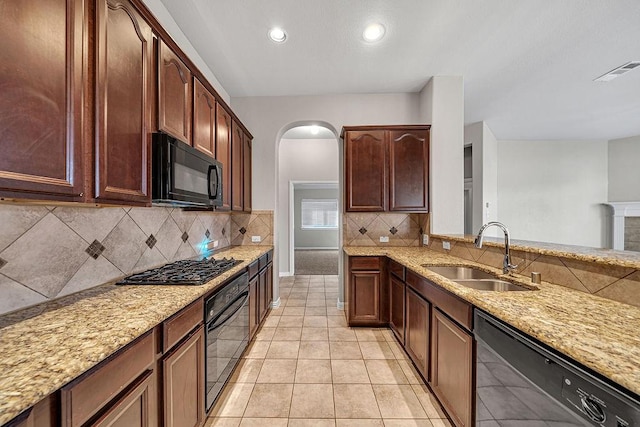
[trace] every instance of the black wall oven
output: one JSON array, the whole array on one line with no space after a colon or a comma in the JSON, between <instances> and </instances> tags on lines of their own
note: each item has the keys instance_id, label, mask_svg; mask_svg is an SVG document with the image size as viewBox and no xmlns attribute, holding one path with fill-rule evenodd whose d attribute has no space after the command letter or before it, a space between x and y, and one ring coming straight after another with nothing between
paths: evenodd
<instances>
[{"instance_id":1,"label":"black wall oven","mask_svg":"<svg viewBox=\"0 0 640 427\"><path fill-rule=\"evenodd\" d=\"M245 272L228 283L211 297L205 300L205 314L206 336L205 346L206 406L208 412L210 410L234 369L248 344L249 334L249 295L248 274Z\"/></svg>"},{"instance_id":2,"label":"black wall oven","mask_svg":"<svg viewBox=\"0 0 640 427\"><path fill-rule=\"evenodd\" d=\"M155 133L153 137L152 154L152 202L156 205L163 205L193 207L222 206L222 167L221 163L187 144L164 133Z\"/></svg>"}]
</instances>

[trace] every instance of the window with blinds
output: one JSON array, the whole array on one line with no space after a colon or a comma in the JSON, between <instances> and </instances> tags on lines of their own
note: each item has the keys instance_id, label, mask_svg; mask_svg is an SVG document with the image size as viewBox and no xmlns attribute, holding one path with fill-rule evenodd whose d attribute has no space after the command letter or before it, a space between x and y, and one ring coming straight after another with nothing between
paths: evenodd
<instances>
[{"instance_id":1,"label":"window with blinds","mask_svg":"<svg viewBox=\"0 0 640 427\"><path fill-rule=\"evenodd\" d=\"M338 203L337 199L302 199L301 204L302 223L301 226L302 229L338 229Z\"/></svg>"}]
</instances>

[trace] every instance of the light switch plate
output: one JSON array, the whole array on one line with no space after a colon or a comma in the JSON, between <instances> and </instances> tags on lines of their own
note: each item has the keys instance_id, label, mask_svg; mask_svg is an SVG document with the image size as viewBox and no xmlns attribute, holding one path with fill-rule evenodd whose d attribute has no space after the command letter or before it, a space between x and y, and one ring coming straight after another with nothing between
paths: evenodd
<instances>
[{"instance_id":1,"label":"light switch plate","mask_svg":"<svg viewBox=\"0 0 640 427\"><path fill-rule=\"evenodd\" d=\"M450 242L446 241L443 241L442 244L443 249L448 250L452 249L451 248Z\"/></svg>"},{"instance_id":2,"label":"light switch plate","mask_svg":"<svg viewBox=\"0 0 640 427\"><path fill-rule=\"evenodd\" d=\"M422 237L422 243L425 247L426 246L429 244L429 235L427 234L423 234Z\"/></svg>"},{"instance_id":3,"label":"light switch plate","mask_svg":"<svg viewBox=\"0 0 640 427\"><path fill-rule=\"evenodd\" d=\"M389 241L389 237L387 236L380 236L379 241L383 243L388 243Z\"/></svg>"},{"instance_id":4,"label":"light switch plate","mask_svg":"<svg viewBox=\"0 0 640 427\"><path fill-rule=\"evenodd\" d=\"M261 242L261 236L251 236L251 239L252 243L257 243Z\"/></svg>"}]
</instances>

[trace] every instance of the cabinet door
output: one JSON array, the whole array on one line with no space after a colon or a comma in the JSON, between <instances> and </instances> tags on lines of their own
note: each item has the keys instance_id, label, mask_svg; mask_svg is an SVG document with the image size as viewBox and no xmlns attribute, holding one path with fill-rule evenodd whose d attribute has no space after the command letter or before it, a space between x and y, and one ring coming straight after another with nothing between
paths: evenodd
<instances>
[{"instance_id":1,"label":"cabinet door","mask_svg":"<svg viewBox=\"0 0 640 427\"><path fill-rule=\"evenodd\" d=\"M232 121L231 159L231 172L232 176L231 181L231 193L232 210L237 211L242 211L244 198L243 193L243 166L244 160L242 151L244 144L244 130L234 121Z\"/></svg>"},{"instance_id":2,"label":"cabinet door","mask_svg":"<svg viewBox=\"0 0 640 427\"><path fill-rule=\"evenodd\" d=\"M193 146L197 149L214 158L215 158L215 143L216 121L216 102L214 97L202 84L199 80L194 78L194 84L193 93L194 101L193 120Z\"/></svg>"},{"instance_id":3,"label":"cabinet door","mask_svg":"<svg viewBox=\"0 0 640 427\"><path fill-rule=\"evenodd\" d=\"M158 128L185 142L190 143L190 133L192 96L191 83L192 79L190 70L182 61L165 43L159 40L158 69Z\"/></svg>"},{"instance_id":4,"label":"cabinet door","mask_svg":"<svg viewBox=\"0 0 640 427\"><path fill-rule=\"evenodd\" d=\"M424 130L394 130L389 132L390 168L390 182L389 211L428 211L429 142L429 130Z\"/></svg>"},{"instance_id":5,"label":"cabinet door","mask_svg":"<svg viewBox=\"0 0 640 427\"><path fill-rule=\"evenodd\" d=\"M47 199L76 200L83 196L82 105L82 60L83 0L46 0L37 2L21 1L4 1L0 7L0 51L2 55L2 65L0 69L0 130L2 134L0 145L0 196Z\"/></svg>"},{"instance_id":6,"label":"cabinet door","mask_svg":"<svg viewBox=\"0 0 640 427\"><path fill-rule=\"evenodd\" d=\"M369 324L374 325L379 323L380 319L380 305L379 301L380 291L380 272L352 272L350 276L350 313L349 320L350 324L366 325Z\"/></svg>"},{"instance_id":7,"label":"cabinet door","mask_svg":"<svg viewBox=\"0 0 640 427\"><path fill-rule=\"evenodd\" d=\"M223 172L223 190L222 205L216 209L229 210L231 206L231 127L232 127L230 114L218 103L216 109L216 159L222 164Z\"/></svg>"},{"instance_id":8,"label":"cabinet door","mask_svg":"<svg viewBox=\"0 0 640 427\"><path fill-rule=\"evenodd\" d=\"M267 267L266 277L267 285L266 284L267 292L267 302L266 307L267 311L271 308L271 304L273 300L273 264L269 263Z\"/></svg>"},{"instance_id":9,"label":"cabinet door","mask_svg":"<svg viewBox=\"0 0 640 427\"><path fill-rule=\"evenodd\" d=\"M249 283L249 317L250 339L252 339L256 332L259 322L259 307L258 309L259 301L259 288L259 276L255 276Z\"/></svg>"},{"instance_id":10,"label":"cabinet door","mask_svg":"<svg viewBox=\"0 0 640 427\"><path fill-rule=\"evenodd\" d=\"M432 316L432 353L431 357L432 369L431 386L452 419L457 427L471 426L472 419L473 377L473 337L438 310L434 308Z\"/></svg>"},{"instance_id":11,"label":"cabinet door","mask_svg":"<svg viewBox=\"0 0 640 427\"><path fill-rule=\"evenodd\" d=\"M400 342L404 344L405 328L405 284L394 276L390 274L390 327Z\"/></svg>"},{"instance_id":12,"label":"cabinet door","mask_svg":"<svg viewBox=\"0 0 640 427\"><path fill-rule=\"evenodd\" d=\"M416 293L410 287L406 287L406 319L405 348L418 369L425 379L429 380L429 356L430 316L430 304Z\"/></svg>"},{"instance_id":13,"label":"cabinet door","mask_svg":"<svg viewBox=\"0 0 640 427\"><path fill-rule=\"evenodd\" d=\"M156 376L154 371L147 371L147 373L138 381L136 385L117 402L97 421L91 425L97 427L150 427L157 426L157 406L156 383Z\"/></svg>"},{"instance_id":14,"label":"cabinet door","mask_svg":"<svg viewBox=\"0 0 640 427\"><path fill-rule=\"evenodd\" d=\"M252 181L252 140L246 133L244 136L243 159L244 157L243 166L243 196L244 200L243 204L243 208L245 212L251 212L251 208L252 186L251 179Z\"/></svg>"},{"instance_id":15,"label":"cabinet door","mask_svg":"<svg viewBox=\"0 0 640 427\"><path fill-rule=\"evenodd\" d=\"M96 94L97 127L96 132L96 199L105 200L150 203L150 141L151 135L149 131L152 93L150 85L152 70L152 30L130 2L125 0L99 0L97 5L96 38L96 65L97 69Z\"/></svg>"},{"instance_id":16,"label":"cabinet door","mask_svg":"<svg viewBox=\"0 0 640 427\"><path fill-rule=\"evenodd\" d=\"M347 131L345 137L345 208L347 212L368 211L385 211L387 206L387 148L384 130L373 130L369 131Z\"/></svg>"},{"instance_id":17,"label":"cabinet door","mask_svg":"<svg viewBox=\"0 0 640 427\"><path fill-rule=\"evenodd\" d=\"M168 427L192 427L201 425L204 419L205 412L204 407L204 392L205 388L204 381L204 327L200 326L194 334L163 360L164 394L164 425Z\"/></svg>"}]
</instances>

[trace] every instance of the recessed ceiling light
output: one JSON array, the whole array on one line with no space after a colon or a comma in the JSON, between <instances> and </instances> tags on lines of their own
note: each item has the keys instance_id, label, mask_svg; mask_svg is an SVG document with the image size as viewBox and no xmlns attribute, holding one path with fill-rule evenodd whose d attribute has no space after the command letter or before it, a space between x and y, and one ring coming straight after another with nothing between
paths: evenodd
<instances>
[{"instance_id":1,"label":"recessed ceiling light","mask_svg":"<svg viewBox=\"0 0 640 427\"><path fill-rule=\"evenodd\" d=\"M317 135L319 132L319 127L315 125L313 125L310 127L310 131L312 135Z\"/></svg>"},{"instance_id":2,"label":"recessed ceiling light","mask_svg":"<svg viewBox=\"0 0 640 427\"><path fill-rule=\"evenodd\" d=\"M594 81L601 82L607 82L612 80L636 68L640 67L640 61L631 61L614 69L603 75L596 78Z\"/></svg>"},{"instance_id":3,"label":"recessed ceiling light","mask_svg":"<svg viewBox=\"0 0 640 427\"><path fill-rule=\"evenodd\" d=\"M370 42L376 42L380 40L384 37L385 33L385 28L382 24L378 23L369 24L365 29L363 33L363 37L365 41Z\"/></svg>"},{"instance_id":4,"label":"recessed ceiling light","mask_svg":"<svg viewBox=\"0 0 640 427\"><path fill-rule=\"evenodd\" d=\"M283 29L278 27L274 27L269 30L268 35L271 40L277 43L281 43L285 42L287 38L287 34L286 33Z\"/></svg>"}]
</instances>

